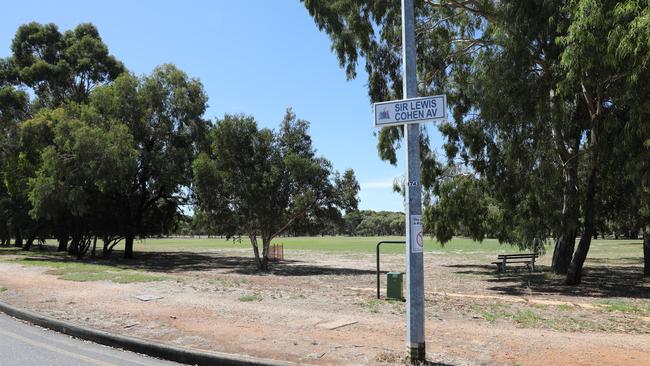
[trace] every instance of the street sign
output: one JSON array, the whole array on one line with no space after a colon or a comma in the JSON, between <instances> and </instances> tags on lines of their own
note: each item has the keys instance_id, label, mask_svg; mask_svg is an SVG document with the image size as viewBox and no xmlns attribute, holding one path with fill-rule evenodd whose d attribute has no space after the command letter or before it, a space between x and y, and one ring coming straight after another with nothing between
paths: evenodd
<instances>
[{"instance_id":1,"label":"street sign","mask_svg":"<svg viewBox=\"0 0 650 366\"><path fill-rule=\"evenodd\" d=\"M410 253L423 253L424 239L422 225L422 215L411 215L410 217L411 233L416 241L408 243L410 247Z\"/></svg>"},{"instance_id":2,"label":"street sign","mask_svg":"<svg viewBox=\"0 0 650 366\"><path fill-rule=\"evenodd\" d=\"M412 98L400 100L384 102L374 104L374 127L380 127L398 125L446 120L447 115L446 110L447 110L446 95L438 95L428 97Z\"/></svg>"}]
</instances>

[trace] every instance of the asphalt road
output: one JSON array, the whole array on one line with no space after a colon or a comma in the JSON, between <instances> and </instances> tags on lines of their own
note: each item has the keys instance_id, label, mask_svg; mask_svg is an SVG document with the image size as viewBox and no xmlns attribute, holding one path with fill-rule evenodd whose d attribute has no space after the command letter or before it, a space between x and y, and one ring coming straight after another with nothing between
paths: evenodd
<instances>
[{"instance_id":1,"label":"asphalt road","mask_svg":"<svg viewBox=\"0 0 650 366\"><path fill-rule=\"evenodd\" d=\"M130 352L120 350L77 339L45 329L27 324L0 313L0 365L5 366L141 366L171 366L180 364L153 358Z\"/></svg>"}]
</instances>

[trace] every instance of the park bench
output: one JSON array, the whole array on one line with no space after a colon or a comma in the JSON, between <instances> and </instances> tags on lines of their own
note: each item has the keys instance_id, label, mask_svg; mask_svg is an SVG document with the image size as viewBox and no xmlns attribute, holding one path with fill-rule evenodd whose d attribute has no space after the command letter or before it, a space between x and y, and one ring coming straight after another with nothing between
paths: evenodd
<instances>
[{"instance_id":1,"label":"park bench","mask_svg":"<svg viewBox=\"0 0 650 366\"><path fill-rule=\"evenodd\" d=\"M524 264L530 271L535 269L535 259L540 255L536 253L521 253L517 254L502 254L498 255L498 261L491 263L496 264L497 268L497 272L505 273L507 264Z\"/></svg>"}]
</instances>

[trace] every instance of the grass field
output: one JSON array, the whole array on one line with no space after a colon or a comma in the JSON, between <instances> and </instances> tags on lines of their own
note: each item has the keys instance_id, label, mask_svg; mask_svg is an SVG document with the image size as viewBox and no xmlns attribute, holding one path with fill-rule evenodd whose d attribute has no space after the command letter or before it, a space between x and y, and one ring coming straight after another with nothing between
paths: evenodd
<instances>
[{"instance_id":1,"label":"grass field","mask_svg":"<svg viewBox=\"0 0 650 366\"><path fill-rule=\"evenodd\" d=\"M384 240L405 240L405 237L358 237L327 236L323 237L286 237L274 239L273 244L283 244L285 250L306 250L344 252L374 253L378 242ZM215 238L208 239L178 238L147 239L136 242L135 251L202 251L218 249L250 249L249 239L242 236L241 241L237 241ZM477 242L470 239L456 237L443 246L438 242L430 238L425 239L425 251L430 252L470 255L477 255L520 252L519 248L506 244L501 244L495 239L487 239L482 242ZM598 239L592 241L588 258L599 259L613 259L621 264L627 261L636 262L643 256L642 240L612 240ZM402 253L405 248L401 245L384 244L381 248L382 253ZM550 242L546 247L547 255L552 254L553 246Z\"/></svg>"},{"instance_id":2,"label":"grass field","mask_svg":"<svg viewBox=\"0 0 650 366\"><path fill-rule=\"evenodd\" d=\"M374 253L378 242L384 240L396 241L406 239L399 236L365 237L324 236L326 237L284 237L275 239L272 244L283 244L285 250L304 250L341 252ZM221 238L153 238L136 241L134 251L161 252L183 251L192 252L208 251L218 249L251 249L249 238L243 237L239 240L228 240ZM516 247L506 244L499 244L496 239L487 239L482 242L475 242L470 239L456 237L443 246L431 238L425 239L425 251L454 254L473 255L486 255L502 253L514 253L520 250ZM616 264L637 263L643 255L642 240L610 240L598 239L593 240L588 257L593 260L606 259L609 263L612 259ZM381 247L382 253L402 253L405 248L401 245L386 244ZM12 247L0 247L0 254L17 251ZM546 246L547 255L551 254L553 249L552 242ZM48 246L54 246L54 241L48 241ZM123 246L119 245L114 249L121 250ZM31 254L38 253L36 246Z\"/></svg>"},{"instance_id":3,"label":"grass field","mask_svg":"<svg viewBox=\"0 0 650 366\"><path fill-rule=\"evenodd\" d=\"M379 241L402 241L406 238L397 236L366 237L325 236L323 237L284 237L273 240L272 244L283 244L285 250L307 250L345 252L355 252L374 253ZM215 238L208 239L176 238L148 239L136 242L136 250L151 251L198 251L218 249L245 249L250 248L250 242L248 238L242 236L241 241ZM518 251L518 249L507 245L502 245L493 239L487 239L482 242L477 242L464 238L455 238L444 246L429 237L425 242L425 251L437 251L455 253L469 253L474 252L481 253L492 252L496 253ZM382 253L401 253L405 249L400 245L386 244L381 247Z\"/></svg>"}]
</instances>

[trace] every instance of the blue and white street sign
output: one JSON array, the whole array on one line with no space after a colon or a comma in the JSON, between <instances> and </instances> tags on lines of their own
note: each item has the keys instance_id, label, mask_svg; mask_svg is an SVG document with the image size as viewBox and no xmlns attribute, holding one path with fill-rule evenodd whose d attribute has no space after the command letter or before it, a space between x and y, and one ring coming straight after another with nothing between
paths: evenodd
<instances>
[{"instance_id":1,"label":"blue and white street sign","mask_svg":"<svg viewBox=\"0 0 650 366\"><path fill-rule=\"evenodd\" d=\"M375 127L381 127L414 123L441 121L447 120L447 111L446 95L434 96L415 98L377 103L374 104L374 123Z\"/></svg>"}]
</instances>

